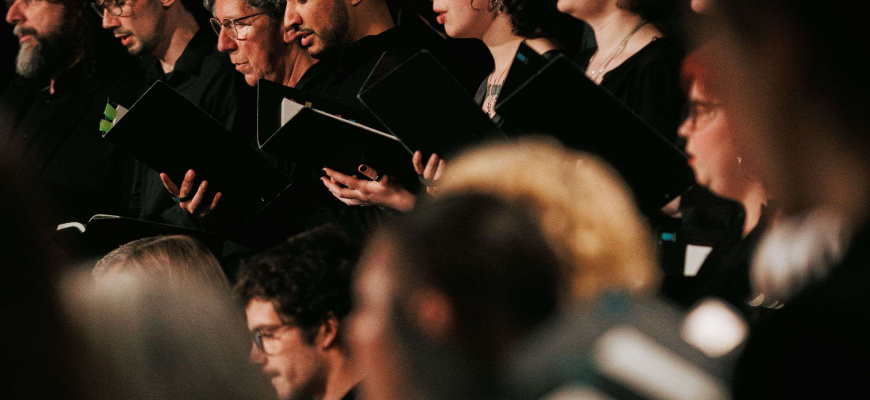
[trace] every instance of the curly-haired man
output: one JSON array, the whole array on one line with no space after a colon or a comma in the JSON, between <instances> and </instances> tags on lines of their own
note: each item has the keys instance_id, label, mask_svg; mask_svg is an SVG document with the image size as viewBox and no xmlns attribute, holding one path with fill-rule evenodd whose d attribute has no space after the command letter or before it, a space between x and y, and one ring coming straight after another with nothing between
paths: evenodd
<instances>
[{"instance_id":1,"label":"curly-haired man","mask_svg":"<svg viewBox=\"0 0 870 400\"><path fill-rule=\"evenodd\" d=\"M360 247L335 228L327 227L312 230L290 238L281 245L242 261L235 290L240 300L245 304L248 328L253 335L251 361L262 366L263 373L268 376L281 399L312 398L318 400L353 399L353 388L362 380L352 368L344 341L345 319L351 308L351 293L352 269L358 257Z\"/></svg>"}]
</instances>

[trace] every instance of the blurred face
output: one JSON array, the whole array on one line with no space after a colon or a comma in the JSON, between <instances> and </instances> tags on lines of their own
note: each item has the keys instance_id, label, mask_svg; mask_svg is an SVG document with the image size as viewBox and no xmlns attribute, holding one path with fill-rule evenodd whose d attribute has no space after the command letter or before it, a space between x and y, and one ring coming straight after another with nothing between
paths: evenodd
<instances>
[{"instance_id":1,"label":"blurred face","mask_svg":"<svg viewBox=\"0 0 870 400\"><path fill-rule=\"evenodd\" d=\"M284 82L286 71L284 67L287 61L287 45L283 40L283 34L280 23L264 13L235 23L238 33L238 39L232 39L226 29L222 29L218 38L218 50L229 54L231 62L235 65L236 70L243 74L247 84L254 86L260 78L275 82ZM251 6L244 0L217 0L214 5L214 15L217 20L236 19L259 13L259 10Z\"/></svg>"},{"instance_id":2,"label":"blurred face","mask_svg":"<svg viewBox=\"0 0 870 400\"><path fill-rule=\"evenodd\" d=\"M392 297L395 287L395 280L389 271L388 265L392 262L392 250L382 239L373 243L361 259L359 265L359 274L354 283L355 307L350 319L350 342L356 363L366 371L366 379L361 383L365 398L380 399L401 399L414 397L403 394L402 385L408 381L399 373L408 369L402 367L397 355L398 344L390 326Z\"/></svg>"},{"instance_id":3,"label":"blurred face","mask_svg":"<svg viewBox=\"0 0 870 400\"><path fill-rule=\"evenodd\" d=\"M695 172L698 183L715 193L725 197L734 198L740 195L739 190L744 179L743 172L742 159L734 143L732 135L733 129L730 124L728 116L718 101L705 95L696 82L691 86L690 97L690 115L679 129L679 134L687 140L686 151L690 158L689 162Z\"/></svg>"},{"instance_id":4,"label":"blurred face","mask_svg":"<svg viewBox=\"0 0 870 400\"><path fill-rule=\"evenodd\" d=\"M122 44L132 56L141 56L154 54L159 45L164 39L159 35L164 31L166 23L166 12L160 0L119 0L118 4L122 11L122 16L116 16L104 10L102 24L104 28L113 30L114 36L120 40Z\"/></svg>"},{"instance_id":5,"label":"blurred face","mask_svg":"<svg viewBox=\"0 0 870 400\"><path fill-rule=\"evenodd\" d=\"M302 47L307 49L310 55L315 58L321 58L328 53L339 49L348 43L349 16L347 4L342 0L288 0L286 4L284 23L285 29L291 29L296 31L298 40Z\"/></svg>"},{"instance_id":6,"label":"blurred face","mask_svg":"<svg viewBox=\"0 0 870 400\"><path fill-rule=\"evenodd\" d=\"M59 3L42 0L15 0L9 7L6 17L6 21L14 26L13 32L19 39L20 46L16 61L16 70L19 75L26 77L32 77L42 74L50 74L63 67L63 63L69 61L74 51L70 32L75 29L67 14L65 7Z\"/></svg>"},{"instance_id":7,"label":"blurred face","mask_svg":"<svg viewBox=\"0 0 870 400\"><path fill-rule=\"evenodd\" d=\"M612 7L616 5L616 0L558 0L557 5L560 12L571 15L575 18L585 20L602 13L609 7Z\"/></svg>"},{"instance_id":8,"label":"blurred face","mask_svg":"<svg viewBox=\"0 0 870 400\"><path fill-rule=\"evenodd\" d=\"M313 345L306 342L299 328L283 323L271 302L253 298L246 307L247 324L251 334L261 334L264 351L253 344L250 357L252 362L261 366L264 374L269 378L280 399L306 399L325 385L326 373L326 365L321 352Z\"/></svg>"},{"instance_id":9,"label":"blurred face","mask_svg":"<svg viewBox=\"0 0 870 400\"><path fill-rule=\"evenodd\" d=\"M433 10L437 15L437 21L444 25L446 34L454 38L471 38L482 39L485 33L497 15L496 10L490 10L490 5L489 0L433 0Z\"/></svg>"}]
</instances>

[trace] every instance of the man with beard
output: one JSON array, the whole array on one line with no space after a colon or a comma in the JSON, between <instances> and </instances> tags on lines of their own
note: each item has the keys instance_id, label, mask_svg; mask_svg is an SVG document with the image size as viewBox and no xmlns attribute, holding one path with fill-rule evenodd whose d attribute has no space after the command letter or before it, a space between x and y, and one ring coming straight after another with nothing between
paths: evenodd
<instances>
[{"instance_id":1,"label":"man with beard","mask_svg":"<svg viewBox=\"0 0 870 400\"><path fill-rule=\"evenodd\" d=\"M135 1L99 0L92 5L102 17L102 27L111 30L131 55L141 57L145 71L145 82L148 87L156 81L163 81L224 125L229 129L234 129L243 136L251 135L253 123L237 114L237 97L249 99L244 103L252 104L252 91L241 88L241 77L234 73L233 68L226 56L219 53L216 48L216 39L211 28L200 27L200 21L204 24L208 16L201 4L194 2L186 3L182 0L145 0ZM194 227L199 224L173 200L164 188L160 175L140 162L135 162L133 168L130 208L138 218L182 226ZM253 117L253 111L239 114Z\"/></svg>"},{"instance_id":2,"label":"man with beard","mask_svg":"<svg viewBox=\"0 0 870 400\"><path fill-rule=\"evenodd\" d=\"M16 71L19 77L0 99L0 140L3 146L15 146L21 150L29 168L35 169L46 187L62 207L56 221L85 221L95 213L121 213L121 180L118 172L122 161L115 148L101 137L98 127L107 98L131 102L141 84L141 68L124 54L100 28L98 19L83 0L15 0L9 7L5 20L14 26L13 33L18 37L20 45L16 60Z\"/></svg>"}]
</instances>

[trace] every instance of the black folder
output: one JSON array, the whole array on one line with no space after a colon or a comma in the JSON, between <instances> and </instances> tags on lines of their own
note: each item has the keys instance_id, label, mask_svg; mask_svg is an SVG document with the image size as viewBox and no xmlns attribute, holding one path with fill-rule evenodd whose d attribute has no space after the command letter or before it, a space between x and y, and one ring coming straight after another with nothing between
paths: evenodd
<instances>
[{"instance_id":1,"label":"black folder","mask_svg":"<svg viewBox=\"0 0 870 400\"><path fill-rule=\"evenodd\" d=\"M328 167L343 173L353 175L361 164L366 164L385 174L397 177L411 188L416 187L416 175L411 160L411 152L394 136L355 121L359 119L365 120L365 116L358 116L359 112L344 106L295 89L260 80L259 92L258 139L260 149L316 171ZM276 131L270 132L275 125L280 127ZM281 116L282 108L287 115Z\"/></svg>"},{"instance_id":2,"label":"black folder","mask_svg":"<svg viewBox=\"0 0 870 400\"><path fill-rule=\"evenodd\" d=\"M422 50L382 77L371 76L357 97L391 133L397 137L412 151L420 150L425 156L435 153L445 157L472 143L506 137L480 108L469 94L429 51ZM391 61L382 57L382 62Z\"/></svg>"},{"instance_id":3,"label":"black folder","mask_svg":"<svg viewBox=\"0 0 870 400\"><path fill-rule=\"evenodd\" d=\"M615 167L633 191L640 207L647 212L657 210L689 188L694 182L694 176L687 162L689 157L607 91L594 83L586 77L583 71L564 55L558 55L515 91L502 99L495 109L515 131L508 133L513 136L529 134L552 134L567 146L598 155Z\"/></svg>"},{"instance_id":4,"label":"black folder","mask_svg":"<svg viewBox=\"0 0 870 400\"><path fill-rule=\"evenodd\" d=\"M219 122L164 83L157 81L104 136L118 147L134 156L155 171L167 173L179 186L189 168L196 171L197 181L208 180L210 193L222 192L220 214L223 222L231 226L239 227L275 198L291 184L291 179L277 169L240 138L228 130Z\"/></svg>"}]
</instances>

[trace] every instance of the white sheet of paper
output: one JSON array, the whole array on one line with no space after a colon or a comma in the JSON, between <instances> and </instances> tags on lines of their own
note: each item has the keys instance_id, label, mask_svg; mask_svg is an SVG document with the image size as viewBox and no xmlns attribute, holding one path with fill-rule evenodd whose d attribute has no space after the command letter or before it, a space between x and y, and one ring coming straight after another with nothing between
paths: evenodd
<instances>
[{"instance_id":1,"label":"white sheet of paper","mask_svg":"<svg viewBox=\"0 0 870 400\"><path fill-rule=\"evenodd\" d=\"M706 246L687 245L686 249L684 267L684 276L688 277L692 277L696 276L704 262L712 250L714 248Z\"/></svg>"}]
</instances>

